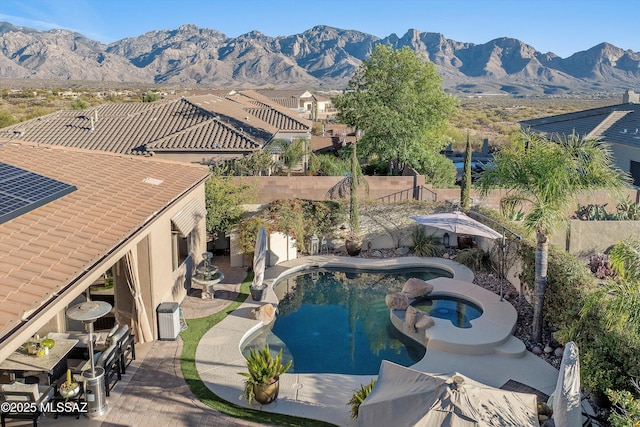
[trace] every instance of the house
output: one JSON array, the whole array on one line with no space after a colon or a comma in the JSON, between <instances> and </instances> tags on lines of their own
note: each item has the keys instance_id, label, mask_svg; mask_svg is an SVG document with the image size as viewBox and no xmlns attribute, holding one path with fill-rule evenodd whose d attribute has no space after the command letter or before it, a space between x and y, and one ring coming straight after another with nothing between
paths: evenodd
<instances>
[{"instance_id":1,"label":"house","mask_svg":"<svg viewBox=\"0 0 640 427\"><path fill-rule=\"evenodd\" d=\"M270 138L268 142L275 139L282 139L290 141L300 139L309 139L311 134L311 122L294 114L288 109L276 104L269 99L254 91L247 90L239 92L230 91L223 97L214 94L187 95L183 98L204 109L218 117L231 121L238 131L252 133L261 130L269 134Z\"/></svg>"},{"instance_id":2,"label":"house","mask_svg":"<svg viewBox=\"0 0 640 427\"><path fill-rule=\"evenodd\" d=\"M336 112L332 105L331 99L323 94L313 93L308 91L292 90L266 90L256 90L257 93L286 108L296 111L301 116L313 120L323 120L332 117Z\"/></svg>"},{"instance_id":3,"label":"house","mask_svg":"<svg viewBox=\"0 0 640 427\"><path fill-rule=\"evenodd\" d=\"M74 110L60 111L0 129L0 138L117 153L193 163L210 164L223 160L244 156L260 149L274 137L273 130L258 129L205 109L184 98L148 103L116 103L104 104L81 111Z\"/></svg>"},{"instance_id":4,"label":"house","mask_svg":"<svg viewBox=\"0 0 640 427\"><path fill-rule=\"evenodd\" d=\"M103 319L102 328L108 328L114 323L127 324L135 331L147 324L147 333L135 333L138 341L149 341L158 338L157 306L165 302L180 302L188 292L194 267L206 249L205 183L210 175L207 167L156 159L152 157L133 156L5 139L0 141L0 244L2 250L0 269L0 363L36 333L61 332L83 329L65 316L65 309L89 298L107 300L115 309ZM108 277L113 286L104 286ZM103 284L99 291L93 285Z\"/></svg>"},{"instance_id":5,"label":"house","mask_svg":"<svg viewBox=\"0 0 640 427\"><path fill-rule=\"evenodd\" d=\"M621 170L630 174L635 186L640 186L640 105L637 94L632 91L627 91L623 97L623 103L615 105L553 116L523 121L519 123L523 129L529 129L534 132L543 134L550 138L554 138L560 135L569 135L574 133L582 137L597 138L609 144L616 164Z\"/></svg>"}]
</instances>

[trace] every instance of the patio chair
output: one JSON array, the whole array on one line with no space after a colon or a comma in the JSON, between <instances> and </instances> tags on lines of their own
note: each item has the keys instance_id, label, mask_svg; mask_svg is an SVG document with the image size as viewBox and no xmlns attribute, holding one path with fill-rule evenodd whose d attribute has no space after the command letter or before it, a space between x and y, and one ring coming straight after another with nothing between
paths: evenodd
<instances>
[{"instance_id":1,"label":"patio chair","mask_svg":"<svg viewBox=\"0 0 640 427\"><path fill-rule=\"evenodd\" d=\"M125 373L126 369L130 364L132 360L135 360L135 352L134 335L132 335L128 325L122 325L110 336L109 341L110 344L115 343L117 347L121 374Z\"/></svg>"},{"instance_id":2,"label":"patio chair","mask_svg":"<svg viewBox=\"0 0 640 427\"><path fill-rule=\"evenodd\" d=\"M131 332L127 325L123 325L114 337L118 349L120 360L120 369L122 374L126 374L126 369L135 358L135 336Z\"/></svg>"},{"instance_id":3,"label":"patio chair","mask_svg":"<svg viewBox=\"0 0 640 427\"><path fill-rule=\"evenodd\" d=\"M116 342L112 342L104 351L95 353L94 356L94 363L96 367L102 367L104 370L104 379L106 396L110 396L110 392L118 381L122 379L122 372L120 368L120 354ZM80 375L85 371L91 370L91 364L90 360L84 360L77 366L68 365L74 375L75 378L81 379Z\"/></svg>"},{"instance_id":4,"label":"patio chair","mask_svg":"<svg viewBox=\"0 0 640 427\"><path fill-rule=\"evenodd\" d=\"M28 408L33 408L33 411L22 411L20 412L2 411L1 416L1 423L2 427L6 427L6 419L10 419L33 420L33 427L37 427L38 418L42 415L41 409L45 403L52 399L55 393L55 388L53 385L49 386L38 386L38 384L23 384L18 382L11 384L4 384L0 385L0 403L10 402L11 404L16 402L34 404L36 405L28 405Z\"/></svg>"},{"instance_id":5,"label":"patio chair","mask_svg":"<svg viewBox=\"0 0 640 427\"><path fill-rule=\"evenodd\" d=\"M102 352L97 361L97 365L103 367L104 371L105 388L106 396L110 396L110 392L117 382L121 379L120 358L119 352L116 344L114 341L106 350Z\"/></svg>"}]
</instances>

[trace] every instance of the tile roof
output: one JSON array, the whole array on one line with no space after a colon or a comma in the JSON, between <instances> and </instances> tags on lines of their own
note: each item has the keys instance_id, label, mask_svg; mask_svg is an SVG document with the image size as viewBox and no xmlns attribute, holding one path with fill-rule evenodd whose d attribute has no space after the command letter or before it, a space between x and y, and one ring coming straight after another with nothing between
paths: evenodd
<instances>
[{"instance_id":1,"label":"tile roof","mask_svg":"<svg viewBox=\"0 0 640 427\"><path fill-rule=\"evenodd\" d=\"M261 120L269 123L282 131L310 132L312 123L309 120L301 118L290 110L280 105L275 104L268 98L255 91L247 90L226 97L231 99L245 106L245 111Z\"/></svg>"},{"instance_id":2,"label":"tile roof","mask_svg":"<svg viewBox=\"0 0 640 427\"><path fill-rule=\"evenodd\" d=\"M581 136L598 137L607 142L612 143L640 146L640 104L626 103L577 112L529 120L520 122L522 128L529 128L536 132L540 132L550 135L568 135L574 132Z\"/></svg>"},{"instance_id":3,"label":"tile roof","mask_svg":"<svg viewBox=\"0 0 640 427\"><path fill-rule=\"evenodd\" d=\"M152 155L154 150L178 150L224 151L228 149L253 151L262 147L270 138L263 135L252 135L230 126L225 126L216 120L213 114L197 105L184 99L149 103L124 103L104 104L84 111L61 111L1 129L0 137L78 148L97 150L126 154ZM188 142L185 137L192 138Z\"/></svg>"},{"instance_id":4,"label":"tile roof","mask_svg":"<svg viewBox=\"0 0 640 427\"><path fill-rule=\"evenodd\" d=\"M22 142L0 140L0 157L3 162L76 186L78 190L0 225L0 244L3 256L0 265L0 341L32 313L88 271L112 250L128 239L143 226L156 218L160 212L195 186L207 179L209 172L206 166L156 160Z\"/></svg>"}]
</instances>

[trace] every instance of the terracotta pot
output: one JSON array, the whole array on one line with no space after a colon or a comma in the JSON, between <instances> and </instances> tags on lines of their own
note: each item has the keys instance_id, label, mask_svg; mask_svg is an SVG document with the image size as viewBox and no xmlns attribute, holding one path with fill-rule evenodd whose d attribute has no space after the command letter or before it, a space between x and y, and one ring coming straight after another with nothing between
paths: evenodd
<instances>
[{"instance_id":1,"label":"terracotta pot","mask_svg":"<svg viewBox=\"0 0 640 427\"><path fill-rule=\"evenodd\" d=\"M254 385L255 400L261 404L267 404L271 403L278 397L279 389L279 379L276 379L273 383L269 384L258 384Z\"/></svg>"},{"instance_id":2,"label":"terracotta pot","mask_svg":"<svg viewBox=\"0 0 640 427\"><path fill-rule=\"evenodd\" d=\"M350 256L356 256L360 254L362 247L362 241L358 239L359 240L346 239L345 241L345 245L347 252Z\"/></svg>"}]
</instances>

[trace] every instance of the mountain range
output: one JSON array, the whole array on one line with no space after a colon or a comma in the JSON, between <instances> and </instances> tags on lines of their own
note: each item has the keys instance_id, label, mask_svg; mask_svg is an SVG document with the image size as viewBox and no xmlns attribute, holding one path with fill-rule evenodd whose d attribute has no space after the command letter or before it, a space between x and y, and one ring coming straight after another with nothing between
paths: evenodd
<instances>
[{"instance_id":1,"label":"mountain range","mask_svg":"<svg viewBox=\"0 0 640 427\"><path fill-rule=\"evenodd\" d=\"M87 38L77 32L61 29L42 31L1 22L0 27L0 78L157 84L184 87L246 88L269 87L285 88L344 89L357 68L379 42L398 48L408 46L436 65L445 89L453 93L473 95L496 94L527 96L610 93L640 87L640 53L603 43L563 59L551 52L541 53L520 40L504 37L481 44L454 41L439 34L410 29L401 38L394 34L381 38L361 32L319 25L297 35L272 37L254 31L232 38L216 30L187 25L171 30L159 30L107 44Z\"/></svg>"}]
</instances>

